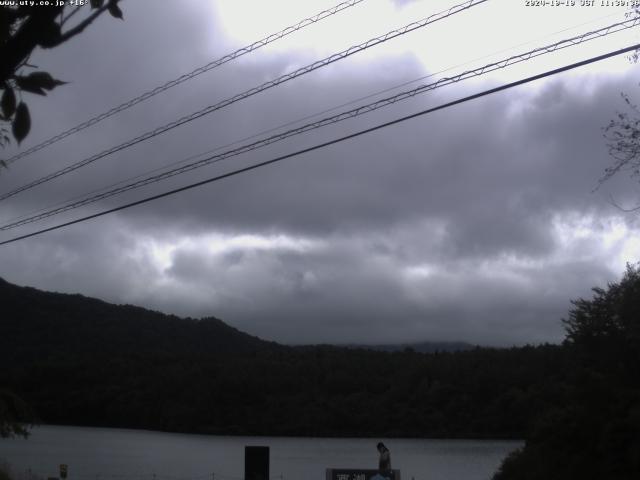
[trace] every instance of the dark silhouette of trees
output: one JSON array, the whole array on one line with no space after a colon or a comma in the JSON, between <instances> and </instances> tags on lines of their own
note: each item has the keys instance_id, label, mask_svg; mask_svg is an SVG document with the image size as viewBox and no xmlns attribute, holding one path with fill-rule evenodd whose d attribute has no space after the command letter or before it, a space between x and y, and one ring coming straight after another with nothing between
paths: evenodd
<instances>
[{"instance_id":1,"label":"dark silhouette of trees","mask_svg":"<svg viewBox=\"0 0 640 480\"><path fill-rule=\"evenodd\" d=\"M131 306L118 306L77 295L54 294L0 282L0 295L6 315L0 316L0 383L23 397L46 423L121 427L216 434L460 438L527 438L525 447L505 460L495 480L586 479L626 480L640 477L640 378L636 373L640 358L640 266L629 266L621 281L596 289L592 298L576 300L564 323L568 335L563 344L501 349L479 347L457 352L420 353L409 349L392 352L330 346L287 347L251 337L215 319L184 319Z\"/></svg>"},{"instance_id":2,"label":"dark silhouette of trees","mask_svg":"<svg viewBox=\"0 0 640 480\"><path fill-rule=\"evenodd\" d=\"M68 2L64 5L58 6L52 1L50 5L34 5L0 6L0 106L0 145L6 145L10 140L8 125L10 125L12 136L20 143L27 135L31 127L31 120L26 101L22 97L23 93L43 95L65 82L55 79L47 72L41 71L35 66L29 64L29 57L36 48L51 49L62 44L81 33L106 11L116 18L124 18L118 4L120 0L92 0L86 5L72 5Z\"/></svg>"},{"instance_id":3,"label":"dark silhouette of trees","mask_svg":"<svg viewBox=\"0 0 640 480\"><path fill-rule=\"evenodd\" d=\"M34 416L30 407L19 397L13 393L0 388L0 438L19 436L28 437L29 426L34 423Z\"/></svg>"},{"instance_id":4,"label":"dark silhouette of trees","mask_svg":"<svg viewBox=\"0 0 640 480\"><path fill-rule=\"evenodd\" d=\"M593 288L594 294L592 300L579 299L572 302L574 308L570 311L568 319L563 321L567 332L566 343L572 346L583 349L590 353L594 351L603 349L607 350L608 355L604 356L605 360L609 361L618 357L622 354L621 347L626 351L636 351L640 345L640 267L631 265L627 265L626 271L621 281L608 284L607 289L599 288ZM625 359L625 366L629 366L629 359Z\"/></svg>"},{"instance_id":5,"label":"dark silhouette of trees","mask_svg":"<svg viewBox=\"0 0 640 480\"><path fill-rule=\"evenodd\" d=\"M109 12L115 18L124 18L118 4L120 0L92 0L85 5L71 5L69 1L62 5L58 5L53 1L48 5L21 5L19 1L14 5L0 5L0 146L4 146L10 142L10 133L19 144L27 135L31 127L31 118L26 101L23 97L24 93L45 95L56 87L65 83L52 77L48 72L41 71L35 66L29 64L29 57L36 48L50 49L59 46L82 32L105 12ZM6 390L0 390L0 437L19 435L28 436L28 424L33 422L33 416L27 404L16 395ZM0 167L5 165L0 159Z\"/></svg>"},{"instance_id":6,"label":"dark silhouette of trees","mask_svg":"<svg viewBox=\"0 0 640 480\"><path fill-rule=\"evenodd\" d=\"M0 293L5 314L0 319L0 365L0 385L6 385L30 403L44 422L228 434L437 437L442 438L522 438L528 430L537 411L565 399L563 392L566 356L562 347L552 345L509 349L474 348L466 351L425 354L409 350L390 352L328 346L290 347L267 342L240 332L215 319L183 319L135 307L114 305L81 296L56 294L16 286L0 281Z\"/></svg>"},{"instance_id":7,"label":"dark silhouette of trees","mask_svg":"<svg viewBox=\"0 0 640 480\"><path fill-rule=\"evenodd\" d=\"M640 477L640 377L637 372L640 359L640 266L629 265L621 281L609 284L606 289L594 288L593 298L576 300L565 322L567 336L563 347L571 357L567 396L568 402L551 405L538 419L523 449L511 455L504 463L494 480L564 479L568 478L621 480Z\"/></svg>"}]
</instances>

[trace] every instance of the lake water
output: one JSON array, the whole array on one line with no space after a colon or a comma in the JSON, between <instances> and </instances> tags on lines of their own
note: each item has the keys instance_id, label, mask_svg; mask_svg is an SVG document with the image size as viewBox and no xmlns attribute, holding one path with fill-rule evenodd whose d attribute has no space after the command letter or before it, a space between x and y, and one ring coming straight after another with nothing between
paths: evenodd
<instances>
[{"instance_id":1,"label":"lake water","mask_svg":"<svg viewBox=\"0 0 640 480\"><path fill-rule=\"evenodd\" d=\"M8 462L17 478L29 479L28 472L45 478L58 475L59 464L68 464L69 473L68 480L242 480L244 473L244 446L249 445L270 446L270 472L272 480L325 480L325 468L377 468L377 439L338 439L259 437L232 437L165 433L148 431L54 426L42 426L33 430L29 439L0 439L0 462ZM509 452L521 446L521 442L511 441L381 439L390 448L393 468L401 470L402 480L488 480Z\"/></svg>"}]
</instances>

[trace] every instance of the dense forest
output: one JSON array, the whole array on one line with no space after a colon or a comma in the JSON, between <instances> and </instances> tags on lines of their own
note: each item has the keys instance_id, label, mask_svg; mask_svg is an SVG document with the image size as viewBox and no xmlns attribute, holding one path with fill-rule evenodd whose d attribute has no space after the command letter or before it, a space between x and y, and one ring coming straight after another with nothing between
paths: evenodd
<instances>
[{"instance_id":1,"label":"dense forest","mask_svg":"<svg viewBox=\"0 0 640 480\"><path fill-rule=\"evenodd\" d=\"M621 283L596 291L593 300L577 300L566 321L567 339L563 345L546 345L504 349L481 348L425 353L409 349L390 352L363 348L324 346L289 347L261 340L236 330L217 319L183 319L135 307L114 305L77 295L54 294L0 282L0 296L3 312L0 322L0 384L26 401L44 423L122 427L205 433L325 436L382 436L468 438L527 438L526 447L510 456L495 477L500 480L537 478L633 478L629 472L640 472L640 382L634 371L640 360L640 272L630 267Z\"/></svg>"},{"instance_id":2,"label":"dense forest","mask_svg":"<svg viewBox=\"0 0 640 480\"><path fill-rule=\"evenodd\" d=\"M523 438L534 412L547 405L563 401L567 357L558 345L501 350L480 348L452 353L424 354L406 349L400 353L327 346L289 347L263 341L233 329L217 319L182 319L135 307L114 305L77 295L54 294L4 283L0 284L3 311L0 361L5 366L0 374L0 382L26 400L44 423L129 427L192 432L285 435L387 435L430 437L478 437Z\"/></svg>"},{"instance_id":3,"label":"dense forest","mask_svg":"<svg viewBox=\"0 0 640 480\"><path fill-rule=\"evenodd\" d=\"M567 334L563 349L571 360L567 365L566 401L551 405L539 412L528 433L525 447L508 457L493 480L586 479L628 480L640 478L640 376L637 369L640 364L640 267L629 266L621 282L608 285L606 289L595 287L593 299L576 299L565 323Z\"/></svg>"}]
</instances>

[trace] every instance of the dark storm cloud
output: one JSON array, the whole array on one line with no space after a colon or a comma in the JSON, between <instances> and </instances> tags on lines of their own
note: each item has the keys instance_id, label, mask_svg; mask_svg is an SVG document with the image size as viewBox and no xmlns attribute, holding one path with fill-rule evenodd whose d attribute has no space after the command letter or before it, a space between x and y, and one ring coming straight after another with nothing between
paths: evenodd
<instances>
[{"instance_id":1,"label":"dark storm cloud","mask_svg":"<svg viewBox=\"0 0 640 480\"><path fill-rule=\"evenodd\" d=\"M272 166L140 207L5 247L0 252L1 276L16 283L95 296L119 303L132 303L181 315L218 317L253 334L286 342L380 342L424 340L460 340L498 345L561 340L560 318L566 314L570 298L589 294L589 288L616 278L620 252L603 240L613 224L637 229L637 219L622 216L592 189L608 160L601 130L620 103L619 90L636 91L632 76L605 77L558 78L537 89L522 88L452 108ZM79 80L44 99L35 99L33 143L125 99L236 48L210 27L215 18L188 12L205 4L156 8L133 2L124 24L102 21L78 43L70 44L42 62L61 78ZM377 58L365 66L348 60L277 88L106 159L93 166L5 202L2 218L40 207L188 156L425 74L417 60L409 55ZM269 79L312 60L304 55L268 52L219 69L17 164L0 177L2 188L27 181ZM324 141L488 87L477 83L436 92L370 115L160 184L164 190ZM89 213L160 191L160 186L109 200L82 212ZM574 235L581 227L587 231L582 237ZM135 23L137 43L131 42Z\"/></svg>"},{"instance_id":2,"label":"dark storm cloud","mask_svg":"<svg viewBox=\"0 0 640 480\"><path fill-rule=\"evenodd\" d=\"M411 219L429 218L446 219L451 228L452 254L482 255L507 249L542 253L554 247L546 225L552 212L586 207L606 210L610 207L599 197L590 193L601 170L607 152L599 133L603 118L608 118L611 107L607 100L585 102L574 92L547 109L536 106L537 98L524 103L525 112L509 114L510 104L523 100L516 95L499 97L438 114L355 141L336 146L195 191L162 203L162 208L145 208L130 214L135 217L154 216L154 209L165 224L173 218L181 222L188 217L194 222L219 228L256 231L273 227L303 234L327 233L339 228L374 229ZM251 157L258 160L314 143L306 140ZM292 98L301 98L305 93L292 91ZM551 84L546 89L553 90L564 87ZM326 138L341 133L335 130L329 135L316 138ZM619 87L606 86L602 90L609 91Z\"/></svg>"}]
</instances>

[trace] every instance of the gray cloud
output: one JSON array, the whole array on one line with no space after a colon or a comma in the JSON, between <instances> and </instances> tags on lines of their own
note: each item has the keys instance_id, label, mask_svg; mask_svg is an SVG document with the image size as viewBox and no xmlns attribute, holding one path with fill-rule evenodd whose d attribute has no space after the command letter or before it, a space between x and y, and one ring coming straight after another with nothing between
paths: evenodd
<instances>
[{"instance_id":1,"label":"gray cloud","mask_svg":"<svg viewBox=\"0 0 640 480\"><path fill-rule=\"evenodd\" d=\"M216 316L250 333L285 342L380 342L426 340L462 340L494 345L561 340L561 321L574 297L588 295L591 287L616 278L625 260L633 261L638 248L627 241L640 228L637 217L623 215L604 200L610 191L626 201L636 197L637 184L617 181L593 195L591 191L608 160L601 129L620 104L618 91L637 89L632 75L558 77L537 89L521 88L452 108L262 169L127 211L1 248L0 273L7 280L47 289L84 294L190 316ZM205 4L156 8L142 2L129 5L125 24L103 21L83 39L41 59L52 72L78 81L32 103L36 128L28 141L34 143L102 109L235 48L203 18L188 12ZM347 60L101 161L96 165L7 201L1 214L5 219L191 155L425 74L419 62L410 55L377 58L364 68ZM18 163L0 176L3 191L287 71L291 64L308 63L307 52L290 55L270 52L210 72L180 88ZM350 122L334 126L83 210L85 214L305 147L474 92L489 85L481 82L439 91ZM88 56L106 37L114 43Z\"/></svg>"}]
</instances>

